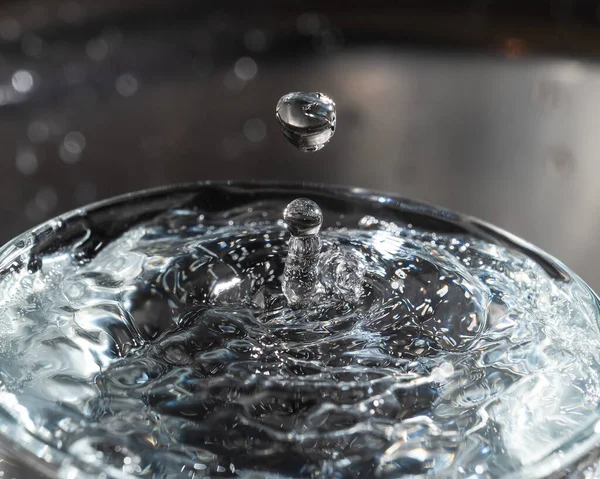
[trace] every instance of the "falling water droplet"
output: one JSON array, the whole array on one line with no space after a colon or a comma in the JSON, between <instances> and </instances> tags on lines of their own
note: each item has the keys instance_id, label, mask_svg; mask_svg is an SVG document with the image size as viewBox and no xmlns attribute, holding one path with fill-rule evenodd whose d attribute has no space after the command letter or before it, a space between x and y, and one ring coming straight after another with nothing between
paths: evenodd
<instances>
[{"instance_id":1,"label":"falling water droplet","mask_svg":"<svg viewBox=\"0 0 600 479\"><path fill-rule=\"evenodd\" d=\"M276 116L282 126L285 137L297 148L305 152L312 152L320 150L329 142L335 131L336 125L336 110L334 101L324 94L316 92L295 92L284 95L279 101L276 108Z\"/></svg>"},{"instance_id":2,"label":"falling water droplet","mask_svg":"<svg viewBox=\"0 0 600 479\"><path fill-rule=\"evenodd\" d=\"M290 305L298 305L304 303L314 291L318 275L318 263L321 246L321 242L318 234L323 221L322 211L314 201L304 198L299 198L292 201L285 209L283 217L292 236L289 242L288 255L285 266L282 284L282 289Z\"/></svg>"}]
</instances>

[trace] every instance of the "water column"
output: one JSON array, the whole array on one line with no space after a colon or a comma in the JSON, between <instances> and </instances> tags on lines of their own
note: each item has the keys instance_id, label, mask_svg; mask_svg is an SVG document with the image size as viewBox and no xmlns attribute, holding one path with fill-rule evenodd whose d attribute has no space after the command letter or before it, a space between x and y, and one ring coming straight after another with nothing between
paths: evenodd
<instances>
[{"instance_id":1,"label":"water column","mask_svg":"<svg viewBox=\"0 0 600 479\"><path fill-rule=\"evenodd\" d=\"M314 201L304 198L298 198L289 203L284 212L283 217L291 234L288 254L283 275L282 290L291 305L299 305L307 301L314 291L317 280L319 255L321 248L321 242L318 234L323 221L322 211Z\"/></svg>"}]
</instances>

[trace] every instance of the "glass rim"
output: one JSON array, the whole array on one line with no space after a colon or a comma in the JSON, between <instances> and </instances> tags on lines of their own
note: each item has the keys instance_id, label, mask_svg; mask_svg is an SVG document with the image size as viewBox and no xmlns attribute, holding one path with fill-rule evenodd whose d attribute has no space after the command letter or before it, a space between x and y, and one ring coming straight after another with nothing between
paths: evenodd
<instances>
[{"instance_id":1,"label":"glass rim","mask_svg":"<svg viewBox=\"0 0 600 479\"><path fill-rule=\"evenodd\" d=\"M556 258L524 239L486 221L473 216L454 211L432 203L408 198L395 193L360 187L312 182L294 182L274 180L254 180L248 181L226 180L208 180L172 184L149 188L117 195L76 208L60 214L28 229L0 245L0 275L4 270L12 257L10 249L22 249L18 254L23 254L23 245L17 247L19 242L27 239L28 234L38 238L61 233L61 229L69 226L75 221L86 218L112 207L123 207L136 203L155 205L159 209L160 205L168 206L170 196L179 195L194 194L211 187L264 192L283 192L300 194L328 194L339 199L359 199L365 202L384 204L399 213L403 212L427 216L435 220L463 226L472 234L497 241L516 248L542 265L546 271L551 270L551 276L568 282L573 275L569 268Z\"/></svg>"}]
</instances>

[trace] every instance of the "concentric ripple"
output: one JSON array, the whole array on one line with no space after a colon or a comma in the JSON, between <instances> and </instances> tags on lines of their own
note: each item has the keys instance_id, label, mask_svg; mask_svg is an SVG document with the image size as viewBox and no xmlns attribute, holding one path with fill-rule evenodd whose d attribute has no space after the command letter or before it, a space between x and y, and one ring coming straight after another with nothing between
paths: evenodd
<instances>
[{"instance_id":1,"label":"concentric ripple","mask_svg":"<svg viewBox=\"0 0 600 479\"><path fill-rule=\"evenodd\" d=\"M598 306L596 297L576 278L564 282L551 277L540 262L519 250L463 233L433 232L363 214L351 225L323 227L317 289L309 304L290 307L280 289L289 236L281 220L281 202L261 201L209 213L193 208L173 208L131 227L90 254L81 255L81 242L35 257L36 268L15 268L2 276L0 288L0 402L4 418L58 453L46 457L50 462L61 456L63 476L74 467L96 477L99 470L107 477L396 478L412 475L446 478L548 475L560 466L555 457L571 457L593 438L600 397Z\"/></svg>"}]
</instances>

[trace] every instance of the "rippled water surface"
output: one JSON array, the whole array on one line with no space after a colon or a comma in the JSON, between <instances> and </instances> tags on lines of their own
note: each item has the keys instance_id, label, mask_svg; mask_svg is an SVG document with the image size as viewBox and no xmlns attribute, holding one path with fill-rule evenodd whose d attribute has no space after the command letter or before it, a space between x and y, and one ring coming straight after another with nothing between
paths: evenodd
<instances>
[{"instance_id":1,"label":"rippled water surface","mask_svg":"<svg viewBox=\"0 0 600 479\"><path fill-rule=\"evenodd\" d=\"M189 206L172 207L123 227L118 235L93 242L94 232L28 256L28 261L12 262L5 248L0 289L0 344L2 429L43 459L60 463L64 477L76 467L97 478L100 470L106 477L385 478L424 475L441 478L543 476L587 451L595 440L600 396L598 308L596 296L575 277L555 272L545 259L510 243L458 228L425 229L373 210L349 216L325 205L317 283L309 302L290 306L280 286L290 237L281 218L285 201L250 197L220 209Z\"/></svg>"}]
</instances>

